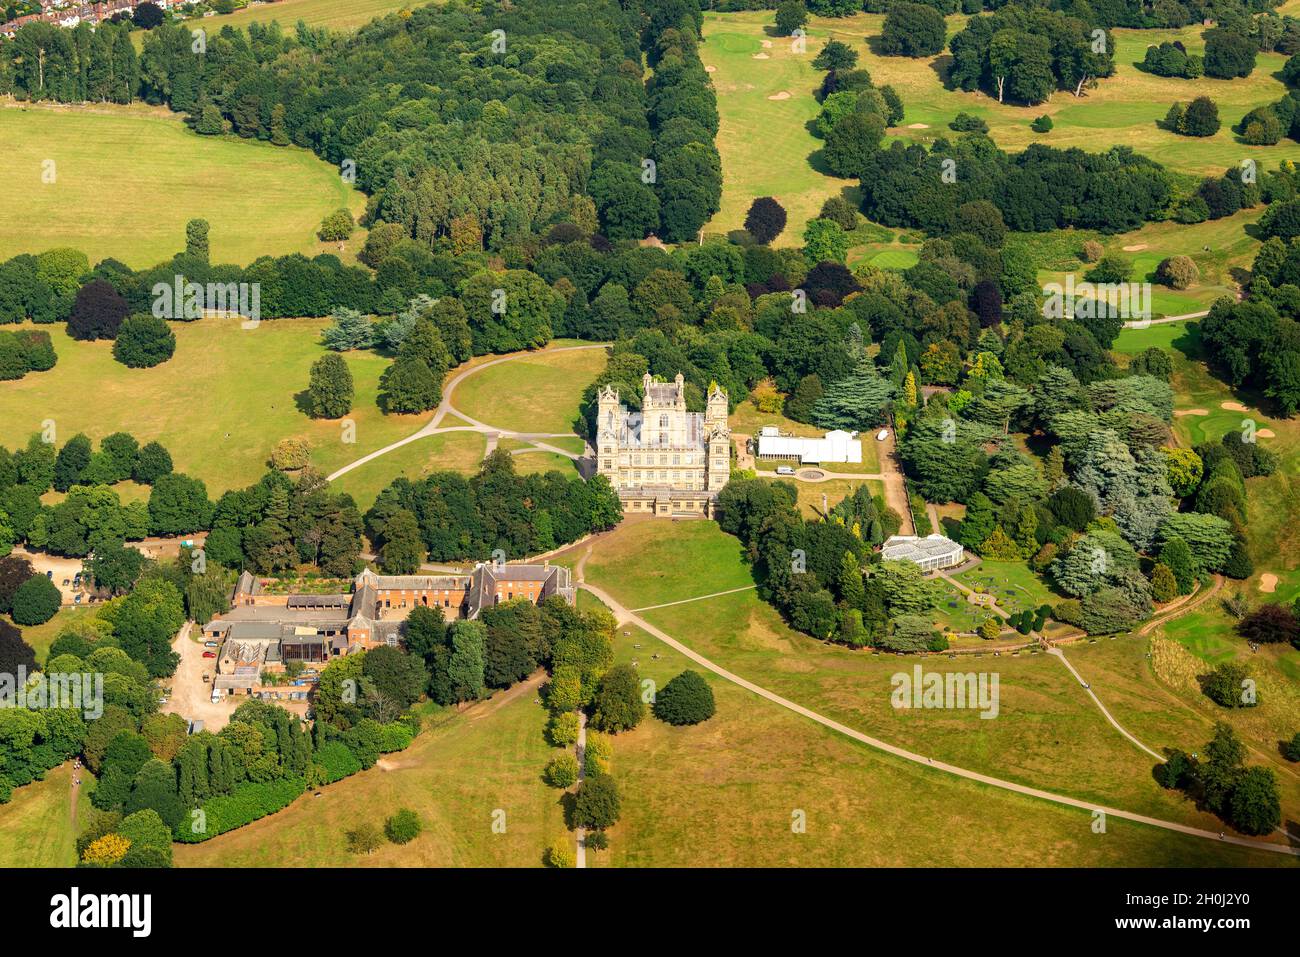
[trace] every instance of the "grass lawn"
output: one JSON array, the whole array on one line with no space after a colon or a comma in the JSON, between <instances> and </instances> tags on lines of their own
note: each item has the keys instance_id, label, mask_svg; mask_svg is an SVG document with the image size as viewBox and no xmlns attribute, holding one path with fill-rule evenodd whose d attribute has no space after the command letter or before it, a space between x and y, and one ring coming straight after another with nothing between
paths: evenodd
<instances>
[{"instance_id":1,"label":"grass lawn","mask_svg":"<svg viewBox=\"0 0 1300 957\"><path fill-rule=\"evenodd\" d=\"M363 512L371 506L380 492L400 475L415 480L435 471L456 471L468 475L477 472L482 462L486 445L484 437L477 431L440 433L415 440L338 477L332 484L333 490L350 494Z\"/></svg>"},{"instance_id":2,"label":"grass lawn","mask_svg":"<svg viewBox=\"0 0 1300 957\"><path fill-rule=\"evenodd\" d=\"M723 533L713 521L691 520L678 522L645 521L625 524L618 533L600 539L585 567L585 576L594 582L620 581L619 589L614 594L630 609L695 597L702 594L748 586L754 584L749 566L743 562L739 540ZM641 569L634 575L625 574L633 565ZM654 526L671 525L671 534Z\"/></svg>"},{"instance_id":3,"label":"grass lawn","mask_svg":"<svg viewBox=\"0 0 1300 957\"><path fill-rule=\"evenodd\" d=\"M790 630L754 592L747 591L642 613L645 618L714 661L797 702L865 732L967 768L1089 800L1219 829L1217 821L1157 786L1151 777L1151 760L1112 729L1066 669L1048 655L1003 656L983 667L972 659L925 658L924 667L935 670L997 670L1000 675L1000 711L997 720L984 720L971 710L897 710L890 705L891 675L918 660L854 651L820 642ZM645 549L660 550L675 540L678 556L708 553L711 561L696 568L693 585L696 596L719 590L748 569L727 548L708 539L730 539L710 524L692 525L690 541L681 542L678 533L688 526L651 522L626 525L616 534L597 540L585 577L631 607L641 604L647 570L662 567L641 557ZM1135 639L1086 645L1079 664L1105 702L1120 701L1139 718L1134 729L1152 748L1201 746L1209 723L1185 710L1175 696L1134 665L1144 659L1143 642ZM1300 791L1282 796L1288 815L1300 813Z\"/></svg>"},{"instance_id":4,"label":"grass lawn","mask_svg":"<svg viewBox=\"0 0 1300 957\"><path fill-rule=\"evenodd\" d=\"M379 378L390 360L371 351L344 353L355 382L356 396L350 419L355 424L355 442L346 443L342 421L311 419L297 407L296 396L307 388L311 363L324 353L318 337L328 320L266 320L253 329L242 329L237 320L207 319L171 324L178 342L173 359L151 369L130 369L113 360L110 342L84 343L68 339L62 325L40 327L50 332L59 359L55 369L0 384L0 442L12 449L25 444L45 419L54 419L60 444L80 431L97 440L114 431L127 430L142 443L158 440L170 450L176 470L204 479L211 495L255 482L263 474L272 446L283 437L299 436L311 442L313 463L325 473L418 430L429 415L384 416L376 404Z\"/></svg>"},{"instance_id":5,"label":"grass lawn","mask_svg":"<svg viewBox=\"0 0 1300 957\"><path fill-rule=\"evenodd\" d=\"M569 351L544 350L511 361L490 366L462 381L454 391L455 406L465 415L501 429L524 432L569 433L576 429L582 392L604 369L608 357L603 349L594 348Z\"/></svg>"},{"instance_id":6,"label":"grass lawn","mask_svg":"<svg viewBox=\"0 0 1300 957\"><path fill-rule=\"evenodd\" d=\"M178 867L217 866L397 866L420 867L477 866L541 866L544 847L566 833L559 794L542 783L541 772L553 751L544 740L545 710L535 702L537 688L519 686L457 714L454 710L435 711L426 729L406 751L385 756L383 764L322 789L318 798L309 793L282 812L199 845L175 845L175 860ZM386 844L371 856L359 857L347 852L345 832L364 820L381 827L386 818L403 807L415 810L423 821L423 834L405 846ZM497 810L505 812L505 833L493 833L493 815Z\"/></svg>"},{"instance_id":7,"label":"grass lawn","mask_svg":"<svg viewBox=\"0 0 1300 957\"><path fill-rule=\"evenodd\" d=\"M1263 206L1217 220L1193 225L1183 225L1172 222L1149 223L1135 231L1114 236L1072 230L1051 234L1014 234L1008 244L1028 249L1043 266L1039 274L1039 283L1065 283L1066 273L1074 273L1076 284L1082 282L1091 265L1078 258L1083 242L1093 238L1101 243L1106 253L1132 263L1132 281L1151 283L1151 307L1153 316L1180 315L1207 310L1217 298L1234 295L1259 250L1259 241L1247 232L1263 214ZM1188 289L1177 290L1155 283L1155 270L1162 260L1174 255L1186 255L1193 259L1201 275Z\"/></svg>"},{"instance_id":8,"label":"grass lawn","mask_svg":"<svg viewBox=\"0 0 1300 957\"><path fill-rule=\"evenodd\" d=\"M92 264L110 256L138 269L162 262L184 248L186 221L197 216L209 220L212 261L245 265L259 256L300 252L309 256L338 249L319 242L314 234L324 216L343 206L360 213L365 197L343 181L336 171L308 151L235 138L200 137L188 130L178 114L152 107L45 107L0 100L0 136L13 177L0 230L0 259L67 245L85 252ZM54 162L55 181L42 182L46 161ZM104 177L105 157L113 157L111 184ZM348 245L360 249L356 238Z\"/></svg>"},{"instance_id":9,"label":"grass lawn","mask_svg":"<svg viewBox=\"0 0 1300 957\"><path fill-rule=\"evenodd\" d=\"M935 584L941 591L942 596L934 610L932 616L936 626L945 631L964 633L973 633L981 623L993 613L970 602L965 594L943 579L936 579Z\"/></svg>"},{"instance_id":10,"label":"grass lawn","mask_svg":"<svg viewBox=\"0 0 1300 957\"><path fill-rule=\"evenodd\" d=\"M1064 597L1054 593L1048 585L1023 562L982 560L979 565L953 577L974 590L994 594L999 606L1013 614L1025 610L1035 610L1044 603L1052 604Z\"/></svg>"},{"instance_id":11,"label":"grass lawn","mask_svg":"<svg viewBox=\"0 0 1300 957\"><path fill-rule=\"evenodd\" d=\"M814 518L822 513L824 509L829 510L862 485L867 485L871 490L872 495L883 495L884 486L882 482L875 480L834 479L820 482L796 482L798 489L797 505L806 518Z\"/></svg>"},{"instance_id":12,"label":"grass lawn","mask_svg":"<svg viewBox=\"0 0 1300 957\"><path fill-rule=\"evenodd\" d=\"M1203 716L1208 730L1211 721L1222 721L1232 725L1253 751L1252 762L1266 761L1275 769L1283 794L1300 795L1300 774L1295 765L1281 757L1278 747L1295 734L1300 705L1300 652L1288 646L1261 646L1259 653L1252 653L1246 643L1232 635L1230 620L1219 604L1207 604L1157 630L1151 646L1160 649L1153 660L1154 670L1165 686L1178 696L1187 708ZM1202 694L1198 678L1209 673L1214 666L1231 660L1245 667L1258 688L1258 705L1250 708L1224 709ZM1288 819L1297 820L1293 812Z\"/></svg>"},{"instance_id":13,"label":"grass lawn","mask_svg":"<svg viewBox=\"0 0 1300 957\"><path fill-rule=\"evenodd\" d=\"M543 451L537 451L517 454L512 457L518 474L531 474L558 471L568 476L576 477L580 476L576 461L555 453Z\"/></svg>"},{"instance_id":14,"label":"grass lawn","mask_svg":"<svg viewBox=\"0 0 1300 957\"><path fill-rule=\"evenodd\" d=\"M824 430L810 424L798 422L778 413L760 412L751 400L739 402L729 417L729 425L733 433L739 433L756 437L763 426L775 426L784 433L797 436L818 438L825 434Z\"/></svg>"},{"instance_id":15,"label":"grass lawn","mask_svg":"<svg viewBox=\"0 0 1300 957\"><path fill-rule=\"evenodd\" d=\"M71 789L72 767L70 762L49 771L44 779L15 790L11 802L0 806L0 866L8 868L73 867L77 862L75 843L76 834L71 827ZM90 808L89 795L93 787L93 777L83 768L78 804L79 819L84 820Z\"/></svg>"},{"instance_id":16,"label":"grass lawn","mask_svg":"<svg viewBox=\"0 0 1300 957\"><path fill-rule=\"evenodd\" d=\"M335 30L352 30L388 13L423 5L423 3L403 0L279 0L272 3L254 3L231 14L208 17L185 21L187 27L196 28L201 27L211 34L227 25L242 28L251 23L267 23L277 20L286 33L291 33L299 19L313 27L325 27Z\"/></svg>"},{"instance_id":17,"label":"grass lawn","mask_svg":"<svg viewBox=\"0 0 1300 957\"><path fill-rule=\"evenodd\" d=\"M37 626L21 626L23 640L35 650L38 665L44 663L50 646L62 631L75 622L93 616L94 611L88 606L65 605L61 607L48 622Z\"/></svg>"}]
</instances>

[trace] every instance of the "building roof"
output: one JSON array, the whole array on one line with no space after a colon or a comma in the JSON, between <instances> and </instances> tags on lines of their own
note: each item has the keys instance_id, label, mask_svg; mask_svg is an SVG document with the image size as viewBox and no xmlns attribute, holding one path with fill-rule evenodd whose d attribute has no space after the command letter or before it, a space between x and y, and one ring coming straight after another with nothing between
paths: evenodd
<instances>
[{"instance_id":1,"label":"building roof","mask_svg":"<svg viewBox=\"0 0 1300 957\"><path fill-rule=\"evenodd\" d=\"M298 608L321 608L346 607L351 603L352 595L348 594L313 595L300 594L287 596L286 607L291 609Z\"/></svg>"},{"instance_id":2,"label":"building roof","mask_svg":"<svg viewBox=\"0 0 1300 957\"><path fill-rule=\"evenodd\" d=\"M630 411L620 405L621 421L618 440L621 446L634 450L640 448L669 451L676 449L684 449L692 451L707 450L707 433L704 422L705 417L703 413L684 412L684 420L686 435L685 445L660 445L642 442L644 420L643 413L639 411Z\"/></svg>"},{"instance_id":3,"label":"building roof","mask_svg":"<svg viewBox=\"0 0 1300 957\"><path fill-rule=\"evenodd\" d=\"M276 605L238 605L222 615L222 620L229 622L248 622L291 623L305 626L338 627L350 617L349 607L345 606L313 607L299 608Z\"/></svg>"},{"instance_id":4,"label":"building roof","mask_svg":"<svg viewBox=\"0 0 1300 957\"><path fill-rule=\"evenodd\" d=\"M920 563L925 560L946 557L960 551L963 546L939 534L932 534L923 538L916 536L891 536L882 545L882 556L887 560L907 560Z\"/></svg>"},{"instance_id":5,"label":"building roof","mask_svg":"<svg viewBox=\"0 0 1300 957\"><path fill-rule=\"evenodd\" d=\"M802 462L827 462L858 463L862 461L861 441L849 433L841 430L834 430L825 434L823 438L783 436L764 428L759 435L757 455L798 459Z\"/></svg>"}]
</instances>

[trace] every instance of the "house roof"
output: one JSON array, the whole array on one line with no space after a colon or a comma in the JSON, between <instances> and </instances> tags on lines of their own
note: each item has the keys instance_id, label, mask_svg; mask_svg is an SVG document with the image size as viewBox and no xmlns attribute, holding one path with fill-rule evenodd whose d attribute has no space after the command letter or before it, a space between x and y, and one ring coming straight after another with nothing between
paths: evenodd
<instances>
[{"instance_id":1,"label":"house roof","mask_svg":"<svg viewBox=\"0 0 1300 957\"><path fill-rule=\"evenodd\" d=\"M803 462L831 462L860 463L862 459L861 441L853 437L850 433L840 430L833 430L821 438L786 436L771 433L765 428L760 434L758 441L758 455L796 458Z\"/></svg>"}]
</instances>

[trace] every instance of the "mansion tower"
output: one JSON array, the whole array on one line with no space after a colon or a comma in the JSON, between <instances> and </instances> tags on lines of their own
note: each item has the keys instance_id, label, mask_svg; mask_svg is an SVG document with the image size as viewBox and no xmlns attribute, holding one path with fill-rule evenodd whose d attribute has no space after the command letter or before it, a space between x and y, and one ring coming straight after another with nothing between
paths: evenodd
<instances>
[{"instance_id":1,"label":"mansion tower","mask_svg":"<svg viewBox=\"0 0 1300 957\"><path fill-rule=\"evenodd\" d=\"M657 382L647 373L643 379L643 402L639 412L622 406L617 389L607 386L598 391L597 450L597 474L606 476L620 497L625 512L639 512L668 517L712 517L718 491L728 482L730 470L730 438L727 393L715 385L709 390L705 413L687 412L683 376L679 373L671 383Z\"/></svg>"}]
</instances>

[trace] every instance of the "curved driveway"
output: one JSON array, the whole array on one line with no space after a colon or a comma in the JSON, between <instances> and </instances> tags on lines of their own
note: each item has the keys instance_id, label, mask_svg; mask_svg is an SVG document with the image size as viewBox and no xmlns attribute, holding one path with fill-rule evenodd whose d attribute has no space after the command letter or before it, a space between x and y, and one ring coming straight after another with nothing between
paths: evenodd
<instances>
[{"instance_id":1,"label":"curved driveway","mask_svg":"<svg viewBox=\"0 0 1300 957\"><path fill-rule=\"evenodd\" d=\"M529 442L538 450L547 451L578 461L582 456L546 443L547 438L576 437L574 433L534 433L500 429L474 419L455 408L452 402L452 394L457 385L467 377L492 366L530 356L570 351L608 348L608 344L598 343L514 353L462 370L445 383L442 400L427 424L415 433L349 463L327 476L327 481L331 481L369 462L401 447L425 437L448 432L469 431L482 433L495 439L510 438ZM449 412L466 421L469 425L440 427L441 422Z\"/></svg>"}]
</instances>

